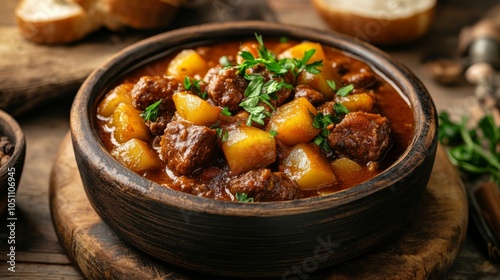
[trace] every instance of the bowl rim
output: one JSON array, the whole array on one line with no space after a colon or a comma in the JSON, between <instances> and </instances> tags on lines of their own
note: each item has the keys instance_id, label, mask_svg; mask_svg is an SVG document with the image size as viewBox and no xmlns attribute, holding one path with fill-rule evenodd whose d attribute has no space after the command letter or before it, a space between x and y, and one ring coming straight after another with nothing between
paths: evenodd
<instances>
[{"instance_id":1,"label":"bowl rim","mask_svg":"<svg viewBox=\"0 0 500 280\"><path fill-rule=\"evenodd\" d=\"M14 164L24 155L24 151L26 144L25 135L21 127L14 117L13 117L7 112L0 109L0 124L7 124L7 126L2 125L0 128L0 136L6 136L9 138L9 142L14 145L14 151L11 156L7 163L0 167L0 174L3 174L8 171L9 168L14 167ZM16 173L20 172L22 170L16 170Z\"/></svg>"},{"instance_id":2,"label":"bowl rim","mask_svg":"<svg viewBox=\"0 0 500 280\"><path fill-rule=\"evenodd\" d=\"M138 198L164 204L192 212L202 212L220 215L259 216L293 215L340 206L390 187L393 183L410 174L432 154L433 148L437 143L437 118L436 109L431 97L424 85L408 68L381 50L367 43L348 35L302 26L281 23L257 21L242 21L226 23L209 23L176 29L147 38L131 45L113 55L90 74L79 89L71 109L70 120L71 137L75 151L91 151L95 156L83 155L93 166L98 167L102 157L110 158L113 166L107 169L99 168L103 172L107 172L117 180L116 184L138 194ZM235 40L239 37L246 37L253 32L262 34L265 40L266 36L284 36L306 40L312 40L338 48L367 62L402 92L413 109L415 122L413 134L409 146L395 162L380 174L371 179L351 188L323 196L276 202L243 203L205 198L174 190L156 183L132 172L112 157L102 145L93 127L93 115L97 99L102 97L104 89L110 85L103 82L107 80L114 80L124 74L123 68L128 65L146 63L138 62L138 58L130 59L131 55L141 53L143 60L153 59L167 53L170 42L183 42L182 47L193 45L201 45L207 40L214 34L227 34L228 38L219 40ZM111 79L102 77L111 74L119 74ZM132 177L122 176L130 173ZM176 47L170 46L172 52Z\"/></svg>"}]
</instances>

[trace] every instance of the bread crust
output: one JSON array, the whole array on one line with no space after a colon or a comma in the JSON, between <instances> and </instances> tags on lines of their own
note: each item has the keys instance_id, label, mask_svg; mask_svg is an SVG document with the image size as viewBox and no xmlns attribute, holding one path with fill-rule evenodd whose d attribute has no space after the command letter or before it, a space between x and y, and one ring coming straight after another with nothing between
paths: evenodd
<instances>
[{"instance_id":1,"label":"bread crust","mask_svg":"<svg viewBox=\"0 0 500 280\"><path fill-rule=\"evenodd\" d=\"M30 5L35 2L31 1L21 0L15 10L15 17L21 36L33 42L41 44L57 44L73 42L81 39L88 34L98 29L101 25L95 22L83 8L76 7L73 12L60 16L60 15L50 18L50 14L46 14L48 18L41 19L33 18L26 14L30 9L26 10L24 5Z\"/></svg>"},{"instance_id":2,"label":"bread crust","mask_svg":"<svg viewBox=\"0 0 500 280\"><path fill-rule=\"evenodd\" d=\"M20 0L15 10L16 20L21 36L32 42L42 44L61 44L73 42L80 40L90 33L104 26L111 30L117 30L129 27L137 29L157 29L166 27L170 23L181 4L181 0ZM32 16L40 12L39 8L47 11L43 17ZM52 13L51 11L60 7L60 13Z\"/></svg>"},{"instance_id":3,"label":"bread crust","mask_svg":"<svg viewBox=\"0 0 500 280\"><path fill-rule=\"evenodd\" d=\"M333 30L350 35L367 42L382 46L390 46L405 45L415 41L427 33L431 26L435 11L435 4L426 9L405 17L391 17L390 13L387 16L379 18L372 18L335 9L335 8L326 4L324 0L311 0L326 24Z\"/></svg>"}]
</instances>

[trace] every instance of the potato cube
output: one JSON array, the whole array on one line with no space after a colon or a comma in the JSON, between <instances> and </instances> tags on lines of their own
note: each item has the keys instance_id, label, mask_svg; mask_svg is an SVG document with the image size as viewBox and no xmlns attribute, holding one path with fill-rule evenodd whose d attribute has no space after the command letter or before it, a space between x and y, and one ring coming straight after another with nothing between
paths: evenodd
<instances>
[{"instance_id":1,"label":"potato cube","mask_svg":"<svg viewBox=\"0 0 500 280\"><path fill-rule=\"evenodd\" d=\"M307 190L330 186L331 186L337 183L336 177L331 168L327 160L323 157L321 153L314 144L301 143L294 146L289 155L282 161L283 170L286 174L297 182L301 189Z\"/></svg>"},{"instance_id":2,"label":"potato cube","mask_svg":"<svg viewBox=\"0 0 500 280\"><path fill-rule=\"evenodd\" d=\"M112 156L130 169L135 172L139 172L144 170L156 168L161 166L161 162L158 155L154 150L149 147L147 143L141 140L137 139L131 139L123 144L114 148L111 152Z\"/></svg>"},{"instance_id":3,"label":"potato cube","mask_svg":"<svg viewBox=\"0 0 500 280\"><path fill-rule=\"evenodd\" d=\"M350 112L359 111L368 112L372 112L373 108L373 100L371 96L365 93L361 93L357 94L350 94L346 96L336 96L335 98L335 102L340 103L346 107Z\"/></svg>"},{"instance_id":4,"label":"potato cube","mask_svg":"<svg viewBox=\"0 0 500 280\"><path fill-rule=\"evenodd\" d=\"M102 101L100 103L97 109L99 115L107 118L111 116L118 105L123 102L131 106L132 102L131 91L134 85L133 83L125 83L121 84L109 91Z\"/></svg>"},{"instance_id":5,"label":"potato cube","mask_svg":"<svg viewBox=\"0 0 500 280\"><path fill-rule=\"evenodd\" d=\"M174 102L176 109L177 113L184 119L197 125L204 125L209 126L216 123L219 117L221 110L221 108L213 105L208 102L200 97L187 92L175 92L172 98Z\"/></svg>"},{"instance_id":6,"label":"potato cube","mask_svg":"<svg viewBox=\"0 0 500 280\"><path fill-rule=\"evenodd\" d=\"M341 85L341 78L334 68L330 67L330 65L326 65L319 68L322 72L318 74L313 74L306 71L302 71L297 78L297 85L301 84L305 84L310 86L314 89L323 94L325 100L332 100L335 95L335 90L328 85L327 81L333 81L337 85Z\"/></svg>"},{"instance_id":7,"label":"potato cube","mask_svg":"<svg viewBox=\"0 0 500 280\"><path fill-rule=\"evenodd\" d=\"M309 85L314 89L322 93L326 100L331 100L334 96L335 90L330 87L326 81L330 80L334 81L337 85L341 85L341 77L334 68L332 68L326 56L323 48L321 44L305 41L294 46L286 50L278 56L281 58L291 58L302 59L305 52L315 48L313 56L309 59L307 63L312 63L320 60L323 62L323 66L317 68L322 72L318 74L313 74L303 70L297 77L297 84L305 84Z\"/></svg>"},{"instance_id":8,"label":"potato cube","mask_svg":"<svg viewBox=\"0 0 500 280\"><path fill-rule=\"evenodd\" d=\"M304 57L304 53L312 49L315 49L315 53L313 55L308 61L307 63L310 63L321 60L324 62L326 58L323 48L320 43L305 41L289 48L277 56L280 58L295 58L300 60Z\"/></svg>"},{"instance_id":9,"label":"potato cube","mask_svg":"<svg viewBox=\"0 0 500 280\"><path fill-rule=\"evenodd\" d=\"M317 112L314 106L305 98L301 97L296 99L277 108L273 113L266 127L267 131L273 130L277 132L276 139L286 145L292 146L299 143L305 143L310 141L320 133L320 129L314 128L313 125L313 119Z\"/></svg>"},{"instance_id":10,"label":"potato cube","mask_svg":"<svg viewBox=\"0 0 500 280\"><path fill-rule=\"evenodd\" d=\"M113 129L113 135L115 140L119 143L124 143L133 138L140 139L145 141L149 141L151 136L149 129L146 125L142 117L140 116L141 112L135 109L130 105L124 103L120 103L116 108L113 113L113 117L108 121L108 126Z\"/></svg>"},{"instance_id":11,"label":"potato cube","mask_svg":"<svg viewBox=\"0 0 500 280\"><path fill-rule=\"evenodd\" d=\"M182 51L173 58L168 65L167 70L167 75L177 77L179 80L183 80L187 76L194 78L200 78L204 76L208 70L208 66L207 62L199 53L192 49L187 49Z\"/></svg>"},{"instance_id":12,"label":"potato cube","mask_svg":"<svg viewBox=\"0 0 500 280\"><path fill-rule=\"evenodd\" d=\"M265 167L272 163L276 160L276 144L275 140L270 133L254 127L242 125L228 130L227 139L226 141L222 142L222 149L231 171L235 175L254 169Z\"/></svg>"},{"instance_id":13,"label":"potato cube","mask_svg":"<svg viewBox=\"0 0 500 280\"><path fill-rule=\"evenodd\" d=\"M248 42L243 42L240 46L240 51L237 56L236 61L238 64L242 63L244 60L240 55L242 51L245 51L251 53L255 58L259 57L258 48L259 48L259 44L255 41L246 41Z\"/></svg>"},{"instance_id":14,"label":"potato cube","mask_svg":"<svg viewBox=\"0 0 500 280\"><path fill-rule=\"evenodd\" d=\"M344 157L337 159L331 163L331 166L334 171L337 175L342 177L342 174L347 174L353 172L357 172L362 170L362 166L360 165L356 162L348 158Z\"/></svg>"}]
</instances>

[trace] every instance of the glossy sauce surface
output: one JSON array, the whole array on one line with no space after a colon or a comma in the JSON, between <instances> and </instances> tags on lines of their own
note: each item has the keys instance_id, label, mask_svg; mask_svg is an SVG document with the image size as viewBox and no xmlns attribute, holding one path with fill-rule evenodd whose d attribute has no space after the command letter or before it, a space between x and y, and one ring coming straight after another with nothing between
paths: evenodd
<instances>
[{"instance_id":1,"label":"glossy sauce surface","mask_svg":"<svg viewBox=\"0 0 500 280\"><path fill-rule=\"evenodd\" d=\"M331 47L323 46L325 54L328 59L324 67L331 67L340 73L342 77L355 76L360 73L364 73L364 69L374 70L376 84L367 89L361 88L355 89L353 93L368 92L374 100L374 112L388 118L390 122L391 134L391 146L381 161L375 165L371 164L362 165L362 170L349 173L345 176L337 177L337 184L315 190L301 190L300 198L322 195L352 187L377 175L399 158L406 148L412 136L414 120L410 106L397 90L366 63L345 53ZM230 175L227 169L223 154L213 158L208 167L193 172L187 179L202 182L210 188L209 192L194 194L224 200L234 200L234 198L224 187ZM226 42L194 48L208 62L209 68L218 65L220 58L226 56L232 61L236 61L236 56L242 44L241 42ZM176 54L156 60L126 75L119 83L135 83L143 76L164 76L169 63L175 55ZM169 169L166 163L162 162L161 168L145 171L140 174L151 180L180 191L189 183L178 183L178 177L175 172ZM97 122L100 129L98 133L105 147L110 151L115 145L112 140L112 135L106 131L106 121L98 117ZM281 43L276 40L265 40L266 47L275 53L279 53L298 42ZM276 164L271 164L270 169L277 170ZM151 147L155 146L152 140ZM177 184L171 184L176 180Z\"/></svg>"}]
</instances>

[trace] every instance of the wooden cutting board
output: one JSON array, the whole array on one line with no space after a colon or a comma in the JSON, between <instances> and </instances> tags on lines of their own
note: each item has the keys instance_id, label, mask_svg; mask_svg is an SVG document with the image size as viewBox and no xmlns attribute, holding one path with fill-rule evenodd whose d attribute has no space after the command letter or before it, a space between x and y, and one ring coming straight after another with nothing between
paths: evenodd
<instances>
[{"instance_id":1,"label":"wooden cutting board","mask_svg":"<svg viewBox=\"0 0 500 280\"><path fill-rule=\"evenodd\" d=\"M404 229L375 249L361 256L330 268L307 275L309 279L439 279L444 277L459 253L465 238L468 219L468 211L466 197L463 185L454 167L449 163L443 149L439 147L431 178L418 210ZM52 170L50 184L50 204L54 226L59 239L68 256L87 279L211 279L207 275L185 270L160 261L141 252L119 239L94 211L86 197L79 175L70 139L69 133L62 143L59 153Z\"/></svg>"}]
</instances>

